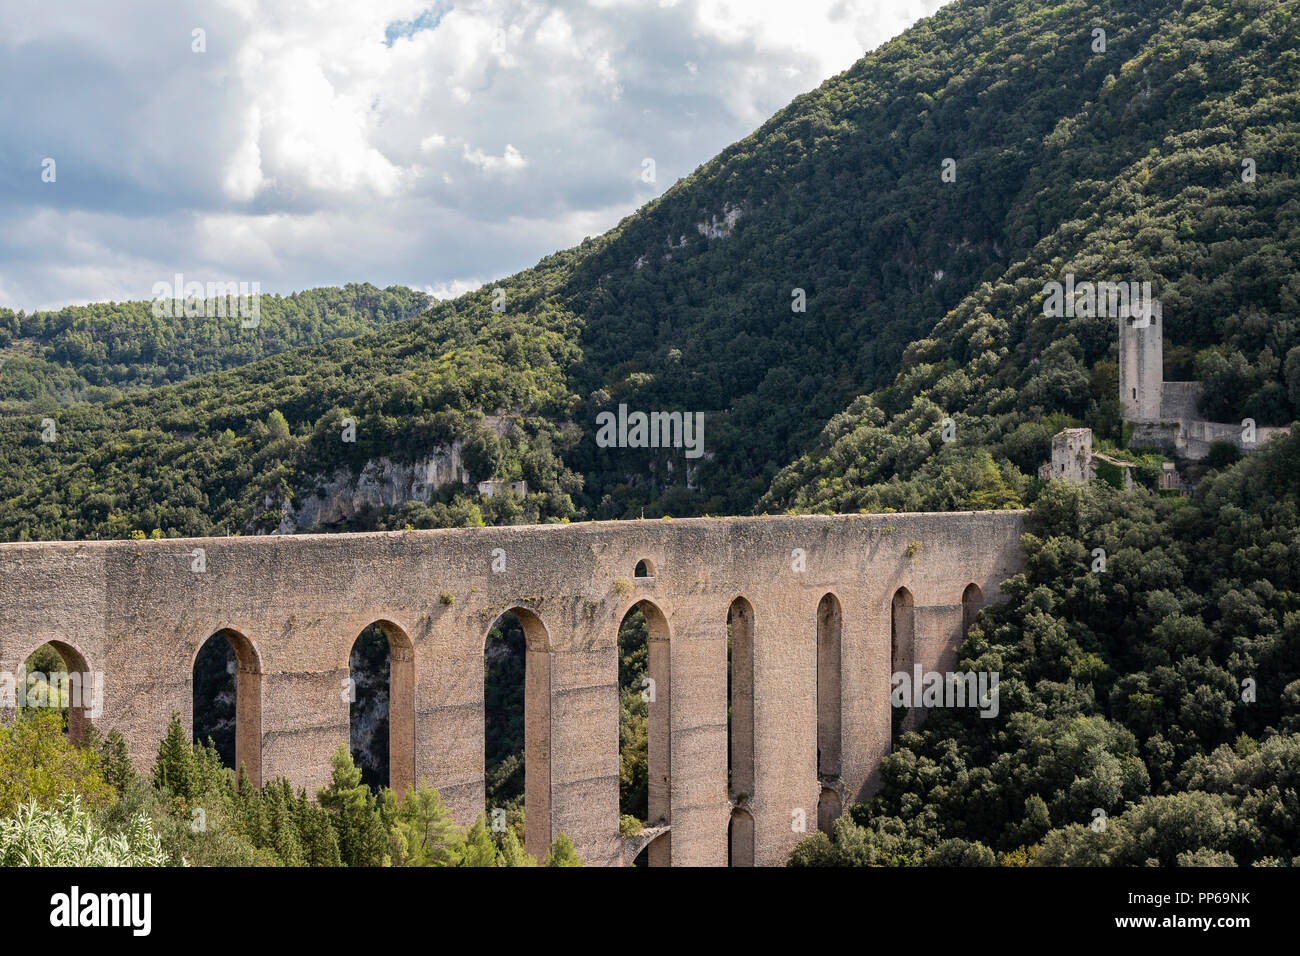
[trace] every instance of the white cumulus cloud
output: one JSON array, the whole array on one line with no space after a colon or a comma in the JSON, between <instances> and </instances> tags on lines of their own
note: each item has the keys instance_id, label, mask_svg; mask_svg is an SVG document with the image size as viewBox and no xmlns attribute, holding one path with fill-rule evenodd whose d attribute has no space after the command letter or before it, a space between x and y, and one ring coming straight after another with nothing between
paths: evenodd
<instances>
[{"instance_id":1,"label":"white cumulus cloud","mask_svg":"<svg viewBox=\"0 0 1300 956\"><path fill-rule=\"evenodd\" d=\"M787 104L946 0L554 0L145 0L122 6L95 0L62 0L58 3L0 5L0 218L0 307L34 309L107 299L148 298L153 283L180 272L199 281L259 281L267 293L364 280L455 293L529 266L545 255L603 231ZM40 181L42 158L58 160L57 182ZM191 30L206 30L206 53L191 50ZM639 177L647 157L656 163L653 186Z\"/></svg>"}]
</instances>

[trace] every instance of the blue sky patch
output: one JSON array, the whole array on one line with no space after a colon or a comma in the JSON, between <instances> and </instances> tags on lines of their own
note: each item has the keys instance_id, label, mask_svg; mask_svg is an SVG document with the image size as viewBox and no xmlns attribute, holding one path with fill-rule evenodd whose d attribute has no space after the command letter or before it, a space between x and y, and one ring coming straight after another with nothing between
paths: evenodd
<instances>
[{"instance_id":1,"label":"blue sky patch","mask_svg":"<svg viewBox=\"0 0 1300 956\"><path fill-rule=\"evenodd\" d=\"M445 15L450 12L453 8L451 3L441 1L422 12L415 18L409 21L394 21L385 28L385 45L391 48L399 38L412 36L420 31L436 29Z\"/></svg>"}]
</instances>

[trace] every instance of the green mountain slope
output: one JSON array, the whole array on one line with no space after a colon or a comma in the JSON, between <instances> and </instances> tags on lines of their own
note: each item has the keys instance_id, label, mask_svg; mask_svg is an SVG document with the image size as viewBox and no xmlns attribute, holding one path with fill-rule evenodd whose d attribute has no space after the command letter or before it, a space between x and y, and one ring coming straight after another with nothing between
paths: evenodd
<instances>
[{"instance_id":1,"label":"green mountain slope","mask_svg":"<svg viewBox=\"0 0 1300 956\"><path fill-rule=\"evenodd\" d=\"M1163 307L1167 379L1200 378L1207 387L1201 411L1218 422L1252 417L1262 425L1289 425L1300 406L1300 276L1300 20L1295 3L1186 5L1165 23L1158 37L1108 78L1081 111L1062 120L1047 141L1042 163L1030 176L1012 218L1042 237L1002 273L972 290L928 335L907 347L901 370L889 387L855 402L831 421L811 449L777 477L762 506L820 510L947 509L987 504L1008 486L1019 487L1049 453L1050 434L1063 424L1087 423L1102 437L1120 440L1115 364L1117 327L1114 317L1053 318L1043 314L1043 285L1072 273L1081 280L1150 281ZM944 444L939 424L946 415L954 419L957 441ZM1255 180L1243 182L1243 160L1255 166ZM991 458L972 459L975 449L991 451Z\"/></svg>"},{"instance_id":2,"label":"green mountain slope","mask_svg":"<svg viewBox=\"0 0 1300 956\"><path fill-rule=\"evenodd\" d=\"M526 479L531 494L483 499L457 485L430 505L412 503L355 516L349 527L373 527L760 510L996 506L1029 500L1051 430L1073 418L1116 436L1111 322L1044 319L1037 301L1043 282L1071 269L1084 278L1152 279L1167 311L1170 362L1204 374L1218 415L1252 413L1263 424L1293 419L1300 386L1300 353L1294 352L1297 36L1294 0L1217 5L1193 2L1031 4L1022 0L957 1L805 96L604 236L544 259L538 266L388 328L98 404L59 411L57 441L42 441L39 416L0 418L0 446L10 464L0 482L0 538L273 529L284 502L300 502L339 468L423 459L456 442L471 478ZM634 409L706 412L705 458L688 460L682 451L597 448L595 416L622 403ZM957 422L957 443L939 441L942 417ZM1257 181L1241 182L1241 158L1256 160ZM956 182L941 179L945 159L955 160ZM1094 30L1106 30L1106 52L1094 51ZM804 290L806 311L792 311L794 289Z\"/></svg>"},{"instance_id":3,"label":"green mountain slope","mask_svg":"<svg viewBox=\"0 0 1300 956\"><path fill-rule=\"evenodd\" d=\"M923 336L982 281L995 279L1075 210L1067 200L1029 201L1049 186L1038 172L1053 152L1049 139L1063 117L1076 115L1118 66L1148 44L1169 4L1134 5L1100 11L1078 3L1043 9L1034 3L954 3L796 102L626 224L616 242L584 264L575 281L594 289L583 305L585 362L575 376L581 393L598 386L633 408L679 407L725 412L711 418L707 447L714 457L698 474L699 495L673 494L668 511L749 512L780 466L798 455L822 423L853 396L890 383L906 345ZM619 489L628 455L598 453L588 444L577 468L587 476L592 500L615 491L611 517L627 499L648 497L644 489ZM696 226L740 209L731 238L706 240ZM1105 57L1089 53L1091 28L1104 22L1112 39ZM941 180L942 163L956 160L956 182ZM805 291L806 312L793 312L792 290Z\"/></svg>"},{"instance_id":4,"label":"green mountain slope","mask_svg":"<svg viewBox=\"0 0 1300 956\"><path fill-rule=\"evenodd\" d=\"M287 296L261 295L255 328L216 315L154 316L154 302L101 303L30 314L0 308L0 414L45 411L73 401L110 401L133 389L168 384L208 372L237 367L286 350L364 332L410 317L427 308L432 300L426 294L398 286L382 290L368 283L304 291ZM235 302L223 303L234 316Z\"/></svg>"}]
</instances>

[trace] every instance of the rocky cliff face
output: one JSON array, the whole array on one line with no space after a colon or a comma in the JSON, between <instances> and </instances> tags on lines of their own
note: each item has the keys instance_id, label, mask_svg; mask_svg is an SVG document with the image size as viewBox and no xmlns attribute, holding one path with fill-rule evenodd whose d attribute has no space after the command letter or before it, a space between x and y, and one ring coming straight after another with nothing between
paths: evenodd
<instances>
[{"instance_id":1,"label":"rocky cliff face","mask_svg":"<svg viewBox=\"0 0 1300 956\"><path fill-rule=\"evenodd\" d=\"M369 461L358 475L341 468L327 481L322 484L320 494L309 490L285 509L285 515L276 533L285 534L319 525L334 525L349 519L368 506L397 506L410 501L430 502L433 495L442 487L457 481L469 484L470 478L462 460L462 443L458 441L412 463L396 463L385 457Z\"/></svg>"}]
</instances>

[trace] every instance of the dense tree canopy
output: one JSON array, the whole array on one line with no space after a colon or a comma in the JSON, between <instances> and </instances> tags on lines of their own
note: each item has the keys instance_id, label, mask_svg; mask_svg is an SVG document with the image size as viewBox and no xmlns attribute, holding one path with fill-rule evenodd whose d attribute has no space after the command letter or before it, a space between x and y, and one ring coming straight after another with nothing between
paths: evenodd
<instances>
[{"instance_id":1,"label":"dense tree canopy","mask_svg":"<svg viewBox=\"0 0 1300 956\"><path fill-rule=\"evenodd\" d=\"M798 864L952 863L958 849L969 863L1134 865L1300 863L1300 790L1300 446L1299 426L1232 468L1207 477L1191 500L1158 497L1142 488L1122 493L1099 481L1076 487L1053 481L1034 507L1036 531L1024 537L1028 569L1004 584L1009 601L983 611L962 649L959 669L1000 673L1000 714L986 720L962 710L935 710L919 732L903 733L882 766L883 789L838 822L833 841L822 835L803 841L791 860ZM1104 572L1093 571L1092 549L1101 547L1108 557Z\"/></svg>"},{"instance_id":2,"label":"dense tree canopy","mask_svg":"<svg viewBox=\"0 0 1300 956\"><path fill-rule=\"evenodd\" d=\"M942 712L895 742L880 793L795 850L795 863L1269 863L1296 858L1300 632L1296 430L1242 461L1218 448L1193 499L1040 482L1035 474L1059 428L1084 424L1117 455L1130 437L1119 410L1115 316L1045 314L1043 286L1058 280L1149 282L1163 306L1167 378L1202 380L1204 416L1290 426L1300 406L1300 7L1296 0L1142 0L1130 3L957 0L795 102L609 232L456 300L429 303L412 290L352 286L268 300L256 335L230 321L154 319L148 303L109 304L27 315L0 310L0 540L264 533L340 473L356 475L369 463L459 454L471 480L442 486L431 498L363 512L327 530L453 526L692 514L1034 508L1026 571L1006 584L1007 604L986 610L964 647L967 667L1002 674L1001 718ZM132 820L164 790L173 801L219 792L233 842L184 837L174 816L152 812L165 849L191 858L266 862L518 860L522 854L477 826L445 844L416 834L443 831L437 799L423 793L410 813L364 785L345 747L318 805L278 783L257 798L183 738L166 743L151 797L139 781L115 805ZM520 675L521 634L508 625L488 639L489 698L487 791L519 821L521 720L502 687ZM704 449L598 447L595 417L618 408L704 413ZM621 796L632 816L645 806L645 715L635 691L642 624L621 636ZM476 484L490 478L527 482L527 494L479 495ZM1103 574L1086 559L1099 546L1110 558ZM1134 452L1141 476L1159 464Z\"/></svg>"},{"instance_id":3,"label":"dense tree canopy","mask_svg":"<svg viewBox=\"0 0 1300 956\"><path fill-rule=\"evenodd\" d=\"M1082 422L1114 442L1123 440L1116 399L1114 318L1044 316L1041 287L1072 272L1082 280L1149 281L1164 306L1170 374L1206 382L1205 415L1283 425L1294 419L1300 392L1296 216L1299 66L1295 2L1160 0L1125 5L958 0L804 96L612 230L516 275L378 330L261 358L233 323L185 331L147 319L147 303L0 319L0 324L42 353L46 378L22 386L23 349L6 361L19 398L44 409L0 418L0 446L10 464L0 482L0 538L61 538L267 530L332 474L381 458L410 462L460 442L473 479L527 480L530 494L479 501L473 487L445 487L437 497L356 516L349 527L413 527L640 515L996 506L1031 502L1053 427ZM597 448L594 416L623 403L633 409L702 411L706 422L702 460L673 449ZM415 293L350 286L342 300L385 320L408 315ZM263 348L263 354L349 331L324 319ZM51 395L97 399L49 411ZM115 398L99 389L159 384ZM955 422L956 442L939 440L944 418ZM290 308L312 315L320 291ZM43 419L54 418L57 440L42 441ZM506 416L508 429L487 428L484 415ZM1106 50L1094 50L1093 29L1106 29ZM955 161L955 182L942 179L944 159Z\"/></svg>"}]
</instances>

